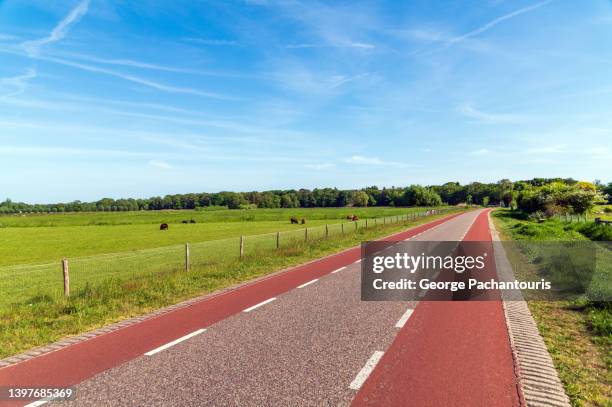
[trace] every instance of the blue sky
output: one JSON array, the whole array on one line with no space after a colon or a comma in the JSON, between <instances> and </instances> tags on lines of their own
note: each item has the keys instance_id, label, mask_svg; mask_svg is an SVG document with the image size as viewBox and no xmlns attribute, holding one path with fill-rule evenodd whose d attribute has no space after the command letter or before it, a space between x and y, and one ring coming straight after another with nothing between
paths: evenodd
<instances>
[{"instance_id":1,"label":"blue sky","mask_svg":"<svg viewBox=\"0 0 612 407\"><path fill-rule=\"evenodd\" d=\"M320 2L259 0L233 1L86 1L0 0L0 198L36 202L98 199L102 197L142 197L187 192L336 186L342 188L498 180L559 176L612 182L612 4L608 1L432 1Z\"/></svg>"}]
</instances>

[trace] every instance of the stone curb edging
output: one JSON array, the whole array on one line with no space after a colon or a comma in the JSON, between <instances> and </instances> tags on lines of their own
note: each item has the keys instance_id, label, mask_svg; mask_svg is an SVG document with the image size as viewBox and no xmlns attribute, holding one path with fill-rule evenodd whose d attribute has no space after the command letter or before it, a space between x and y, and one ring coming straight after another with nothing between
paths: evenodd
<instances>
[{"instance_id":1,"label":"stone curb edging","mask_svg":"<svg viewBox=\"0 0 612 407\"><path fill-rule=\"evenodd\" d=\"M504 300L502 303L517 376L521 401L528 407L570 407L570 401L566 394L545 343L539 332L537 325L527 305L525 300L516 300L508 301ZM501 245L497 245L495 259L498 266L502 265L506 272L512 273L511 266ZM493 223L489 211L489 224L493 241L501 241Z\"/></svg>"}]
</instances>

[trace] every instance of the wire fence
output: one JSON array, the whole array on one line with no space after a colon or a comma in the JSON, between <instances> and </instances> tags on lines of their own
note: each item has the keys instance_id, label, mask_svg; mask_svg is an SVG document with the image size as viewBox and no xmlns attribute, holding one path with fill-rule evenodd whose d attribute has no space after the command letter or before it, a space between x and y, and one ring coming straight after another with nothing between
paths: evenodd
<instances>
[{"instance_id":1,"label":"wire fence","mask_svg":"<svg viewBox=\"0 0 612 407\"><path fill-rule=\"evenodd\" d=\"M353 235L365 229L378 228L409 222L428 216L452 212L453 208L441 208L384 217L352 220L344 222L264 234L252 235L133 251L72 258L45 264L9 266L0 269L0 307L6 307L14 304L43 299L58 299L110 280L123 281L157 275L163 278L162 274L166 272L181 271L189 272L193 268L210 265L222 265L228 262L272 253L284 249L312 244L323 240Z\"/></svg>"},{"instance_id":2,"label":"wire fence","mask_svg":"<svg viewBox=\"0 0 612 407\"><path fill-rule=\"evenodd\" d=\"M584 214L559 214L554 216L554 218L560 221L572 223L582 223L593 222L597 224L612 225L612 220L602 218L602 215L594 214Z\"/></svg>"}]
</instances>

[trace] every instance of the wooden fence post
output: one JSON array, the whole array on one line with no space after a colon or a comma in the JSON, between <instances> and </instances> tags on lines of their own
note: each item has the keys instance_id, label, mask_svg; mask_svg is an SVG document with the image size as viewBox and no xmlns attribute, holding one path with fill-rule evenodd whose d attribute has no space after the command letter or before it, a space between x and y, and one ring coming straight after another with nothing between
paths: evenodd
<instances>
[{"instance_id":1,"label":"wooden fence post","mask_svg":"<svg viewBox=\"0 0 612 407\"><path fill-rule=\"evenodd\" d=\"M325 226L325 238L327 239L329 235L329 231L327 223Z\"/></svg>"},{"instance_id":2,"label":"wooden fence post","mask_svg":"<svg viewBox=\"0 0 612 407\"><path fill-rule=\"evenodd\" d=\"M278 250L280 247L280 233L281 232L277 231L276 236L276 249Z\"/></svg>"},{"instance_id":3,"label":"wooden fence post","mask_svg":"<svg viewBox=\"0 0 612 407\"><path fill-rule=\"evenodd\" d=\"M341 226L341 232L343 236L344 234L344 224L342 221Z\"/></svg>"},{"instance_id":4,"label":"wooden fence post","mask_svg":"<svg viewBox=\"0 0 612 407\"><path fill-rule=\"evenodd\" d=\"M358 229L358 221L356 221L358 220L354 221L355 227L355 231L359 230Z\"/></svg>"},{"instance_id":5,"label":"wooden fence post","mask_svg":"<svg viewBox=\"0 0 612 407\"><path fill-rule=\"evenodd\" d=\"M308 240L308 229L306 226L305 231L305 242L309 241Z\"/></svg>"},{"instance_id":6,"label":"wooden fence post","mask_svg":"<svg viewBox=\"0 0 612 407\"><path fill-rule=\"evenodd\" d=\"M70 293L69 274L69 268L68 259L64 258L61 263L62 263L63 277L63 281L64 295L66 298L69 297Z\"/></svg>"},{"instance_id":7,"label":"wooden fence post","mask_svg":"<svg viewBox=\"0 0 612 407\"><path fill-rule=\"evenodd\" d=\"M188 271L190 270L190 246L188 242L185 245L185 271L189 272Z\"/></svg>"},{"instance_id":8,"label":"wooden fence post","mask_svg":"<svg viewBox=\"0 0 612 407\"><path fill-rule=\"evenodd\" d=\"M368 226L368 220L366 217L365 222L365 227L367 230Z\"/></svg>"},{"instance_id":9,"label":"wooden fence post","mask_svg":"<svg viewBox=\"0 0 612 407\"><path fill-rule=\"evenodd\" d=\"M244 254L244 237L242 234L240 237L240 258L243 258Z\"/></svg>"}]
</instances>

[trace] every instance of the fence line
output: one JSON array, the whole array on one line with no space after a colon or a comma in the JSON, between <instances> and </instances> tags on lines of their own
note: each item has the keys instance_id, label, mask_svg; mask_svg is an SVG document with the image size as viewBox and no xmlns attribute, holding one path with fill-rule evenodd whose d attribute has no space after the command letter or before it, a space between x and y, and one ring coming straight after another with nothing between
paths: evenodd
<instances>
[{"instance_id":1,"label":"fence line","mask_svg":"<svg viewBox=\"0 0 612 407\"><path fill-rule=\"evenodd\" d=\"M327 239L334 236L341 237L373 226L367 219L356 219L351 221L270 233L167 246L156 248L62 259L61 263L52 263L29 265L20 265L0 268L0 307L39 296L68 297L71 291L82 289L92 284L116 277L135 278L162 272L177 271L188 272L198 265L215 265L223 262L241 259L264 252L273 252L281 249ZM370 219L374 221L374 227L381 227L415 220L422 217L454 211L454 208L442 208ZM345 227L346 223L354 223L354 229Z\"/></svg>"},{"instance_id":2,"label":"fence line","mask_svg":"<svg viewBox=\"0 0 612 407\"><path fill-rule=\"evenodd\" d=\"M605 220L598 216L592 218L586 214L571 214L565 213L567 214L561 214L555 215L555 218L561 221L573 223L580 223L578 222L586 223L592 220L595 224L612 225L612 220Z\"/></svg>"}]
</instances>

